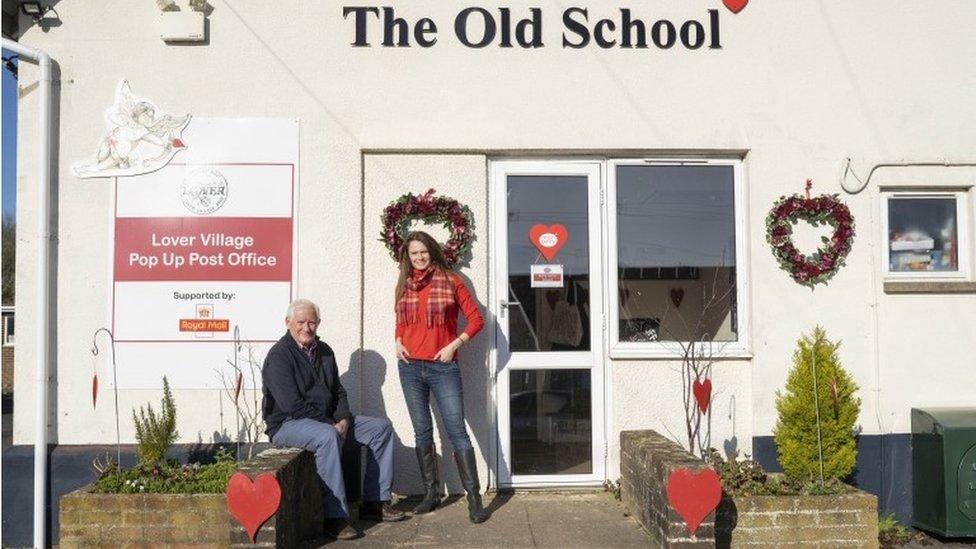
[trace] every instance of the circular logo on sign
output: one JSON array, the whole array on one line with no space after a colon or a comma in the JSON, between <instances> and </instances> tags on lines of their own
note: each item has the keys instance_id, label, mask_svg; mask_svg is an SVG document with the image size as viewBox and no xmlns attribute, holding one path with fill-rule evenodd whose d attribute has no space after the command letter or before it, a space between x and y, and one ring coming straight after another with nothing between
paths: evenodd
<instances>
[{"instance_id":1,"label":"circular logo on sign","mask_svg":"<svg viewBox=\"0 0 976 549\"><path fill-rule=\"evenodd\" d=\"M217 170L210 168L199 168L188 173L181 187L181 194L182 202L188 210L196 214L203 215L211 214L219 209L226 201L228 193L228 184L226 178Z\"/></svg>"},{"instance_id":2,"label":"circular logo on sign","mask_svg":"<svg viewBox=\"0 0 976 549\"><path fill-rule=\"evenodd\" d=\"M547 248L551 248L555 246L558 242L558 236L552 233L544 233L539 237L539 241L541 245Z\"/></svg>"}]
</instances>

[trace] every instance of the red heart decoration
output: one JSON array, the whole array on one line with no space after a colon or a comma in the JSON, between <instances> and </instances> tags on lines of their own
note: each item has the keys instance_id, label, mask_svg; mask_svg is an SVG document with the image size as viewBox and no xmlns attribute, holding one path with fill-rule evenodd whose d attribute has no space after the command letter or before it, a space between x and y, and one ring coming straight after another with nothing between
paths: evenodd
<instances>
[{"instance_id":1,"label":"red heart decoration","mask_svg":"<svg viewBox=\"0 0 976 549\"><path fill-rule=\"evenodd\" d=\"M683 288L674 288L670 290L670 298L675 308L679 308L685 294Z\"/></svg>"},{"instance_id":2,"label":"red heart decoration","mask_svg":"<svg viewBox=\"0 0 976 549\"><path fill-rule=\"evenodd\" d=\"M723 0L723 3L732 13L737 14L748 4L748 0Z\"/></svg>"},{"instance_id":3,"label":"red heart decoration","mask_svg":"<svg viewBox=\"0 0 976 549\"><path fill-rule=\"evenodd\" d=\"M182 149L187 147L185 145L180 138L173 138L172 143L171 143L173 148L178 149Z\"/></svg>"},{"instance_id":4,"label":"red heart decoration","mask_svg":"<svg viewBox=\"0 0 976 549\"><path fill-rule=\"evenodd\" d=\"M721 487L718 475L711 469L704 469L696 473L686 469L678 469L671 473L668 480L666 490L669 504L684 520L690 533L694 535L704 518L717 507L721 499Z\"/></svg>"},{"instance_id":5,"label":"red heart decoration","mask_svg":"<svg viewBox=\"0 0 976 549\"><path fill-rule=\"evenodd\" d=\"M546 259L547 261L551 262L556 253L563 247L568 240L568 231L564 225L560 224L555 224L548 226L541 224L535 224L530 229L529 234L529 238L531 242Z\"/></svg>"},{"instance_id":6,"label":"red heart decoration","mask_svg":"<svg viewBox=\"0 0 976 549\"><path fill-rule=\"evenodd\" d=\"M712 386L711 379L705 379L704 383L696 379L693 384L693 394L702 413L706 412L709 405Z\"/></svg>"},{"instance_id":7,"label":"red heart decoration","mask_svg":"<svg viewBox=\"0 0 976 549\"><path fill-rule=\"evenodd\" d=\"M236 472L229 480L226 490L226 500L228 509L237 521L244 527L253 543L260 528L268 519L276 513L280 504L281 494L280 486L275 476L269 473L263 473L257 476L253 483L244 473Z\"/></svg>"}]
</instances>

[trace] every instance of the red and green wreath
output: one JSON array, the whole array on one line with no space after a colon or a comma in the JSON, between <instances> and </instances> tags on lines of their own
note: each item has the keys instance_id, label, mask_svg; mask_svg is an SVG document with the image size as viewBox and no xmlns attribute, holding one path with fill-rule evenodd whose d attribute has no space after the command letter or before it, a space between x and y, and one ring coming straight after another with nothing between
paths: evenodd
<instances>
[{"instance_id":1,"label":"red and green wreath","mask_svg":"<svg viewBox=\"0 0 976 549\"><path fill-rule=\"evenodd\" d=\"M854 220L848 207L840 201L838 195L822 195L811 198L809 194L811 183L808 179L805 197L798 194L783 196L775 203L766 220L767 232L767 242L772 246L772 250L781 267L788 272L797 283L813 288L816 284L825 283L845 264L845 259L851 249L855 232ZM823 243L811 256L806 256L796 248L791 239L793 227L800 219L814 226L831 226L834 230L830 237L822 237Z\"/></svg>"},{"instance_id":2,"label":"red and green wreath","mask_svg":"<svg viewBox=\"0 0 976 549\"><path fill-rule=\"evenodd\" d=\"M453 268L463 256L470 252L474 238L474 217L469 207L451 198L443 196L435 197L435 189L430 189L422 195L416 195L409 193L398 198L385 208L381 217L383 228L380 240L385 243L393 259L399 262L399 254L405 237L413 223L418 220L430 224L440 224L451 233L447 243L443 245L444 256L449 266Z\"/></svg>"}]
</instances>

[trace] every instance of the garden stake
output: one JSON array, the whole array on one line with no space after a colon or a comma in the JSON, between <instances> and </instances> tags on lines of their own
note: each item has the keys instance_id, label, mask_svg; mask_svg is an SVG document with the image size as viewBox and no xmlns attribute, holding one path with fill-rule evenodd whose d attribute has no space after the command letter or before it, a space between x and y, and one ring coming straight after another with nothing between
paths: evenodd
<instances>
[{"instance_id":1,"label":"garden stake","mask_svg":"<svg viewBox=\"0 0 976 549\"><path fill-rule=\"evenodd\" d=\"M99 352L96 339L98 334L103 331L107 334L110 339L112 351L113 387L115 412L115 416L117 440L117 460L116 465L121 471L121 444L118 407L118 395L117 376L116 359L114 334L109 329L102 327L95 331L93 335L93 343L91 351L93 356L97 356Z\"/></svg>"},{"instance_id":2,"label":"garden stake","mask_svg":"<svg viewBox=\"0 0 976 549\"><path fill-rule=\"evenodd\" d=\"M821 432L821 423L819 409L819 396L817 383L816 360L816 339L814 341L812 352L811 361L813 376L815 404L816 422L817 431L818 453L820 473L820 485L824 486L824 475L823 450Z\"/></svg>"}]
</instances>

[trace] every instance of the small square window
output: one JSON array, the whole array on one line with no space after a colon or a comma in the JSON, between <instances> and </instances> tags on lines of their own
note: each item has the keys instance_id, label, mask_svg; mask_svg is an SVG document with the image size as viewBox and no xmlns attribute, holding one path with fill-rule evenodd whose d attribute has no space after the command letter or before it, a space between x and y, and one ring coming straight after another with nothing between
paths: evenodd
<instances>
[{"instance_id":1,"label":"small square window","mask_svg":"<svg viewBox=\"0 0 976 549\"><path fill-rule=\"evenodd\" d=\"M966 229L963 193L916 194L906 193L889 194L886 199L884 256L887 274L894 277L962 277L966 275Z\"/></svg>"}]
</instances>

